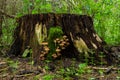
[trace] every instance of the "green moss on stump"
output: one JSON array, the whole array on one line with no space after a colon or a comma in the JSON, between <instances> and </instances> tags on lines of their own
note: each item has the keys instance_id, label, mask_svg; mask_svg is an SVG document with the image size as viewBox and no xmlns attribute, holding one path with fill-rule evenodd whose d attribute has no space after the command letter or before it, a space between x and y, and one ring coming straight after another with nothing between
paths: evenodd
<instances>
[{"instance_id":1,"label":"green moss on stump","mask_svg":"<svg viewBox=\"0 0 120 80\"><path fill-rule=\"evenodd\" d=\"M50 59L52 59L52 54L56 52L55 51L57 47L57 46L54 42L55 39L57 38L61 38L63 34L62 28L58 26L56 27L51 27L49 31L48 38L48 45L50 49L50 52L47 57Z\"/></svg>"}]
</instances>

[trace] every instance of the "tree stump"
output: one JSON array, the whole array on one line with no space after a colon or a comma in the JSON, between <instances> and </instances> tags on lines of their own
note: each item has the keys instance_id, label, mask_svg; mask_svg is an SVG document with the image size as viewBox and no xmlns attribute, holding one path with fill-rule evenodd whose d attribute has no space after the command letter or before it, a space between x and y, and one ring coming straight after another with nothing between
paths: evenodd
<instances>
[{"instance_id":1,"label":"tree stump","mask_svg":"<svg viewBox=\"0 0 120 80\"><path fill-rule=\"evenodd\" d=\"M60 52L60 54L58 54L51 53L51 55L53 58L57 58L61 56L71 57L74 57L81 60L86 57L89 59L90 59L91 55L95 57L93 58L98 61L102 59L99 56L100 52L103 52L103 47L105 44L105 43L97 34L94 29L93 25L93 21L91 17L86 15L68 14L59 14L49 13L45 13L43 14L34 14L25 15L21 17L17 20L18 24L18 25L15 30L14 34L14 38L15 40L11 47L10 51L8 53L9 55L13 54L17 56L20 55L22 55L26 48L27 49L29 47L31 48L33 52L32 55L33 59L37 61L46 59L47 56L44 54L49 54L49 50L50 48L48 45L49 41L48 40L49 34L49 30L53 27L61 27L62 31L63 31L62 38L58 37L54 38L56 40L62 39L62 41L65 36L68 41L67 41L69 45L65 46L65 48L63 47L65 49L57 48L57 47L61 47L58 45L58 46L55 48L57 52ZM107 59L105 56L104 61L109 60L107 56ZM47 52L46 53L42 50L47 50ZM40 57L40 56L44 56L45 57ZM54 34L58 35L57 33ZM104 54L104 55L108 56L105 54ZM40 55L43 54L45 55ZM59 56L57 55L61 55ZM47 48L44 48L45 47ZM92 54L93 53L95 54Z\"/></svg>"}]
</instances>

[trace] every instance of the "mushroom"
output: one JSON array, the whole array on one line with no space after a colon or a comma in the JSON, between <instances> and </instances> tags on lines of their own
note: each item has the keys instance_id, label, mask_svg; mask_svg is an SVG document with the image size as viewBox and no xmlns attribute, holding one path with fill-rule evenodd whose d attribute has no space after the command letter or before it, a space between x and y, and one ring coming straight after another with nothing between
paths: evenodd
<instances>
[{"instance_id":1,"label":"mushroom","mask_svg":"<svg viewBox=\"0 0 120 80\"><path fill-rule=\"evenodd\" d=\"M68 36L64 35L63 38L66 39L67 37Z\"/></svg>"},{"instance_id":2,"label":"mushroom","mask_svg":"<svg viewBox=\"0 0 120 80\"><path fill-rule=\"evenodd\" d=\"M45 54L41 54L40 57L43 57L44 55Z\"/></svg>"},{"instance_id":3,"label":"mushroom","mask_svg":"<svg viewBox=\"0 0 120 80\"><path fill-rule=\"evenodd\" d=\"M60 42L63 42L65 40L61 39L60 38Z\"/></svg>"},{"instance_id":4,"label":"mushroom","mask_svg":"<svg viewBox=\"0 0 120 80\"><path fill-rule=\"evenodd\" d=\"M58 57L55 53L53 54L52 55L53 58L57 58Z\"/></svg>"},{"instance_id":5,"label":"mushroom","mask_svg":"<svg viewBox=\"0 0 120 80\"><path fill-rule=\"evenodd\" d=\"M58 44L62 42L60 40L56 42L58 43Z\"/></svg>"},{"instance_id":6,"label":"mushroom","mask_svg":"<svg viewBox=\"0 0 120 80\"><path fill-rule=\"evenodd\" d=\"M58 52L57 55L60 56L62 54Z\"/></svg>"},{"instance_id":7,"label":"mushroom","mask_svg":"<svg viewBox=\"0 0 120 80\"><path fill-rule=\"evenodd\" d=\"M62 43L60 43L59 46L62 47L65 45Z\"/></svg>"},{"instance_id":8,"label":"mushroom","mask_svg":"<svg viewBox=\"0 0 120 80\"><path fill-rule=\"evenodd\" d=\"M47 53L50 49L46 46L45 45L44 49Z\"/></svg>"},{"instance_id":9,"label":"mushroom","mask_svg":"<svg viewBox=\"0 0 120 80\"><path fill-rule=\"evenodd\" d=\"M57 38L54 40L58 41L61 39Z\"/></svg>"},{"instance_id":10,"label":"mushroom","mask_svg":"<svg viewBox=\"0 0 120 80\"><path fill-rule=\"evenodd\" d=\"M69 39L65 39L65 41L69 41Z\"/></svg>"},{"instance_id":11,"label":"mushroom","mask_svg":"<svg viewBox=\"0 0 120 80\"><path fill-rule=\"evenodd\" d=\"M64 41L60 44L64 44L65 46L66 42Z\"/></svg>"},{"instance_id":12,"label":"mushroom","mask_svg":"<svg viewBox=\"0 0 120 80\"><path fill-rule=\"evenodd\" d=\"M55 43L58 41L55 39L54 42Z\"/></svg>"},{"instance_id":13,"label":"mushroom","mask_svg":"<svg viewBox=\"0 0 120 80\"><path fill-rule=\"evenodd\" d=\"M44 56L45 55L49 52L43 52Z\"/></svg>"},{"instance_id":14,"label":"mushroom","mask_svg":"<svg viewBox=\"0 0 120 80\"><path fill-rule=\"evenodd\" d=\"M65 49L65 47L61 47L61 49Z\"/></svg>"},{"instance_id":15,"label":"mushroom","mask_svg":"<svg viewBox=\"0 0 120 80\"><path fill-rule=\"evenodd\" d=\"M68 42L66 42L67 47L70 43Z\"/></svg>"},{"instance_id":16,"label":"mushroom","mask_svg":"<svg viewBox=\"0 0 120 80\"><path fill-rule=\"evenodd\" d=\"M41 53L42 54L45 52L42 50Z\"/></svg>"},{"instance_id":17,"label":"mushroom","mask_svg":"<svg viewBox=\"0 0 120 80\"><path fill-rule=\"evenodd\" d=\"M48 42L42 42L41 45L45 45L44 46L48 45Z\"/></svg>"},{"instance_id":18,"label":"mushroom","mask_svg":"<svg viewBox=\"0 0 120 80\"><path fill-rule=\"evenodd\" d=\"M60 52L61 50L57 48L56 51L56 52Z\"/></svg>"}]
</instances>

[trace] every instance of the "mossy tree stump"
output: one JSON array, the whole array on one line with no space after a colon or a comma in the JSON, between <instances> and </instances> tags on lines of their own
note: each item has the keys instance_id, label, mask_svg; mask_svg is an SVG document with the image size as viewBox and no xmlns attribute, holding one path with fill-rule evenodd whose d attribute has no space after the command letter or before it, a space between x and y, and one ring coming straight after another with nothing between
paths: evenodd
<instances>
[{"instance_id":1,"label":"mossy tree stump","mask_svg":"<svg viewBox=\"0 0 120 80\"><path fill-rule=\"evenodd\" d=\"M91 17L86 15L67 14L61 14L47 13L45 14L37 14L31 15L33 14L25 15L21 17L17 20L18 24L18 25L15 30L14 34L14 38L15 40L11 47L10 51L8 53L9 55L13 54L17 56L23 54L24 50L28 48L28 46L32 49L33 53L33 59L38 61L40 60L40 56L44 48L43 43L46 42L48 42L49 31L51 27L61 27L61 28L63 32L62 36L66 35L69 43L65 48L60 50L61 56L74 57L80 59L85 57L82 56L84 56L90 59L91 51L92 49L92 54L94 51L94 57L96 60L100 60L99 53L102 52L103 52L103 48L104 42L96 33L93 26L93 22ZM105 57L104 60L105 61L109 60L108 57ZM51 48L48 48L48 53L45 54L49 54L49 49ZM44 45L48 45L47 43ZM60 37L55 37L58 38ZM105 55L107 56L106 53Z\"/></svg>"}]
</instances>

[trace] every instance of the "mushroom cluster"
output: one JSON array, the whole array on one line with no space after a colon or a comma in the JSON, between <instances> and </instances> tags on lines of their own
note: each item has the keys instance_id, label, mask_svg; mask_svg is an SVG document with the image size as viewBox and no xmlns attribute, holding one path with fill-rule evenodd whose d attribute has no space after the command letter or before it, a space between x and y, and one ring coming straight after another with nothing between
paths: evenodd
<instances>
[{"instance_id":1,"label":"mushroom cluster","mask_svg":"<svg viewBox=\"0 0 120 80\"><path fill-rule=\"evenodd\" d=\"M44 60L46 55L49 53L49 49L50 50L48 46L48 42L43 42L41 43L42 49L41 53L39 57L40 60Z\"/></svg>"},{"instance_id":2,"label":"mushroom cluster","mask_svg":"<svg viewBox=\"0 0 120 80\"><path fill-rule=\"evenodd\" d=\"M70 43L69 44L69 40L65 34L64 36L63 36L60 38L58 38L54 39L54 43L56 47L55 52L54 54L53 52L51 56L55 59L61 55L61 53L60 52L66 48ZM40 60L44 60L46 55L49 53L50 49L48 46L48 42L43 42L41 43L42 47L42 50L40 56L39 55Z\"/></svg>"},{"instance_id":3,"label":"mushroom cluster","mask_svg":"<svg viewBox=\"0 0 120 80\"><path fill-rule=\"evenodd\" d=\"M60 52L66 48L69 44L69 40L65 34L64 36L61 37L63 38L56 38L54 41L54 42L56 46L55 54L54 52L52 55L52 57L55 58L59 57L61 54Z\"/></svg>"}]
</instances>

